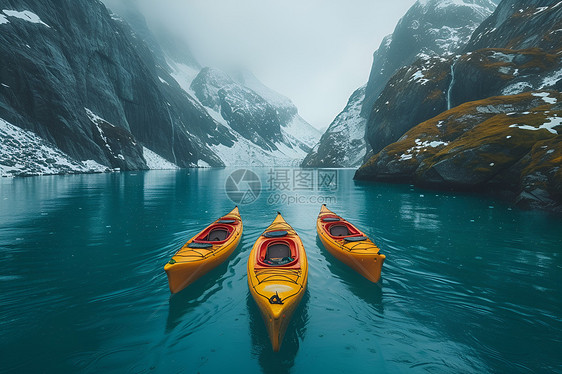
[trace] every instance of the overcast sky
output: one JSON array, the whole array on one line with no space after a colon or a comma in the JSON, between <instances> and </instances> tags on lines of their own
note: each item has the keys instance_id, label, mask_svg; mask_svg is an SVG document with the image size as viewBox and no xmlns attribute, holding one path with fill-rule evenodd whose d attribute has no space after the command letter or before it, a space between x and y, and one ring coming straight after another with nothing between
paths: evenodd
<instances>
[{"instance_id":1,"label":"overcast sky","mask_svg":"<svg viewBox=\"0 0 562 374\"><path fill-rule=\"evenodd\" d=\"M160 0L155 10L153 0L143 0L145 4L151 4L149 14L163 21L179 34L185 35L194 54L202 65L223 68L235 65L246 67L266 85L291 99L297 106L302 117L317 128L326 127L344 107L351 93L367 82L372 62L372 54L378 47L383 37L393 31L396 23L416 0L278 0Z\"/></svg>"}]
</instances>

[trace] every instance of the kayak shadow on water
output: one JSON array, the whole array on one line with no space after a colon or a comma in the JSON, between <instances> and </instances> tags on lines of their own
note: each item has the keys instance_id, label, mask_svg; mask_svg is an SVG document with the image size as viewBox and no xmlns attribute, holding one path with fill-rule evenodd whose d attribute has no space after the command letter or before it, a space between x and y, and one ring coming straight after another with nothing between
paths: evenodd
<instances>
[{"instance_id":1,"label":"kayak shadow on water","mask_svg":"<svg viewBox=\"0 0 562 374\"><path fill-rule=\"evenodd\" d=\"M384 277L384 264L382 269L381 278L377 283L373 283L365 278L347 265L337 259L325 248L318 235L316 237L316 243L319 249L320 254L326 260L329 271L337 278L354 294L376 309L382 315L384 311L382 300L383 291L382 288L382 284Z\"/></svg>"},{"instance_id":2,"label":"kayak shadow on water","mask_svg":"<svg viewBox=\"0 0 562 374\"><path fill-rule=\"evenodd\" d=\"M213 295L221 290L230 261L227 260L198 279L184 289L177 293L170 295L168 316L166 324L165 332L170 333L182 322L184 315L203 303Z\"/></svg>"},{"instance_id":3,"label":"kayak shadow on water","mask_svg":"<svg viewBox=\"0 0 562 374\"><path fill-rule=\"evenodd\" d=\"M274 353L263 318L255 301L249 292L247 295L247 305L249 316L252 345L252 355L258 358L258 361L264 373L268 374L283 373L287 373L294 365L295 358L299 349L300 341L304 340L308 318L308 307L309 293L308 287L301 301L295 311L290 321L279 351Z\"/></svg>"}]
</instances>

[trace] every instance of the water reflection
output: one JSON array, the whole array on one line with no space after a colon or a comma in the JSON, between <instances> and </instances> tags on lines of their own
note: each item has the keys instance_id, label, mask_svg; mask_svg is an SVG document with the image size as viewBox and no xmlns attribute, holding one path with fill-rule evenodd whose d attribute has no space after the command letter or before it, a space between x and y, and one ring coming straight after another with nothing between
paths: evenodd
<instances>
[{"instance_id":1,"label":"water reflection","mask_svg":"<svg viewBox=\"0 0 562 374\"><path fill-rule=\"evenodd\" d=\"M399 211L402 220L411 222L415 230L428 230L437 231L441 229L439 217L435 212L437 210L433 207L429 207L426 205L417 204L412 201L413 197L410 195L405 195L401 198ZM420 197L424 197L423 193Z\"/></svg>"},{"instance_id":2,"label":"water reflection","mask_svg":"<svg viewBox=\"0 0 562 374\"><path fill-rule=\"evenodd\" d=\"M228 260L216 267L181 291L170 296L168 316L165 329L166 333L170 333L179 325L185 322L185 316L191 312L196 308L207 302L213 295L219 292L223 289L224 276L230 263ZM189 318L189 323L194 323L193 318Z\"/></svg>"},{"instance_id":3,"label":"water reflection","mask_svg":"<svg viewBox=\"0 0 562 374\"><path fill-rule=\"evenodd\" d=\"M381 273L381 278L378 283L373 283L366 279L358 273L342 262L338 260L330 253L325 249L318 235L315 242L320 249L320 253L326 261L329 272L339 280L348 289L355 295L374 308L379 316L383 316L384 310L382 299L383 295L383 290L382 285L384 280L385 266L383 263L383 269Z\"/></svg>"},{"instance_id":4,"label":"water reflection","mask_svg":"<svg viewBox=\"0 0 562 374\"><path fill-rule=\"evenodd\" d=\"M258 307L249 292L246 299L248 312L249 316L252 345L252 355L257 358L263 372L267 374L288 373L294 365L296 356L299 349L300 344L305 338L307 322L309 318L308 313L309 291L307 289L299 305L295 311L290 321L280 349L277 353L273 351L266 327Z\"/></svg>"}]
</instances>

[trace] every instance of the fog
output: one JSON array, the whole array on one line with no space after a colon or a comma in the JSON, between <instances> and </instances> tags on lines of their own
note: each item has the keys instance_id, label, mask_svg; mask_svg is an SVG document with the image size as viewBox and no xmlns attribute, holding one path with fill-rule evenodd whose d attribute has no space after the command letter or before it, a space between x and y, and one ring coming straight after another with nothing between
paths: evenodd
<instances>
[{"instance_id":1,"label":"fog","mask_svg":"<svg viewBox=\"0 0 562 374\"><path fill-rule=\"evenodd\" d=\"M152 26L164 25L172 32L185 38L194 54L201 65L227 69L233 66L247 68L266 85L288 97L294 102L303 118L318 128L326 127L344 107L351 93L367 82L372 62L372 54L378 47L383 37L392 32L399 19L415 1L411 0L382 1L376 0L348 0L344 1L298 0L271 1L267 0L159 0L137 0L148 22Z\"/></svg>"}]
</instances>

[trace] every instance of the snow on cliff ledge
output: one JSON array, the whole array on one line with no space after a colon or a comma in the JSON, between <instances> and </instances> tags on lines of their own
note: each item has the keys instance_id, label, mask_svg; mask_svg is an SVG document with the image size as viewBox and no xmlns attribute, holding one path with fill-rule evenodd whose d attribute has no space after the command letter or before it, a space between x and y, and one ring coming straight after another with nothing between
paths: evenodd
<instances>
[{"instance_id":1,"label":"snow on cliff ledge","mask_svg":"<svg viewBox=\"0 0 562 374\"><path fill-rule=\"evenodd\" d=\"M24 10L26 11L19 11L3 9L5 10L1 11L5 14L0 13L0 24L5 24L10 23L7 17L17 18L31 23L41 24L49 28L51 27L45 23L34 13L30 11Z\"/></svg>"},{"instance_id":2,"label":"snow on cliff ledge","mask_svg":"<svg viewBox=\"0 0 562 374\"><path fill-rule=\"evenodd\" d=\"M44 175L111 172L111 169L92 160L82 161L75 160L52 144L39 137L32 132L17 127L0 118L0 177L31 176ZM180 168L144 146L143 154L150 170L169 170Z\"/></svg>"},{"instance_id":3,"label":"snow on cliff ledge","mask_svg":"<svg viewBox=\"0 0 562 374\"><path fill-rule=\"evenodd\" d=\"M106 167L92 160L82 162L75 160L51 144L42 139L33 133L22 129L11 124L0 118L0 176L24 176L58 174L85 173L105 172L110 170Z\"/></svg>"}]
</instances>

